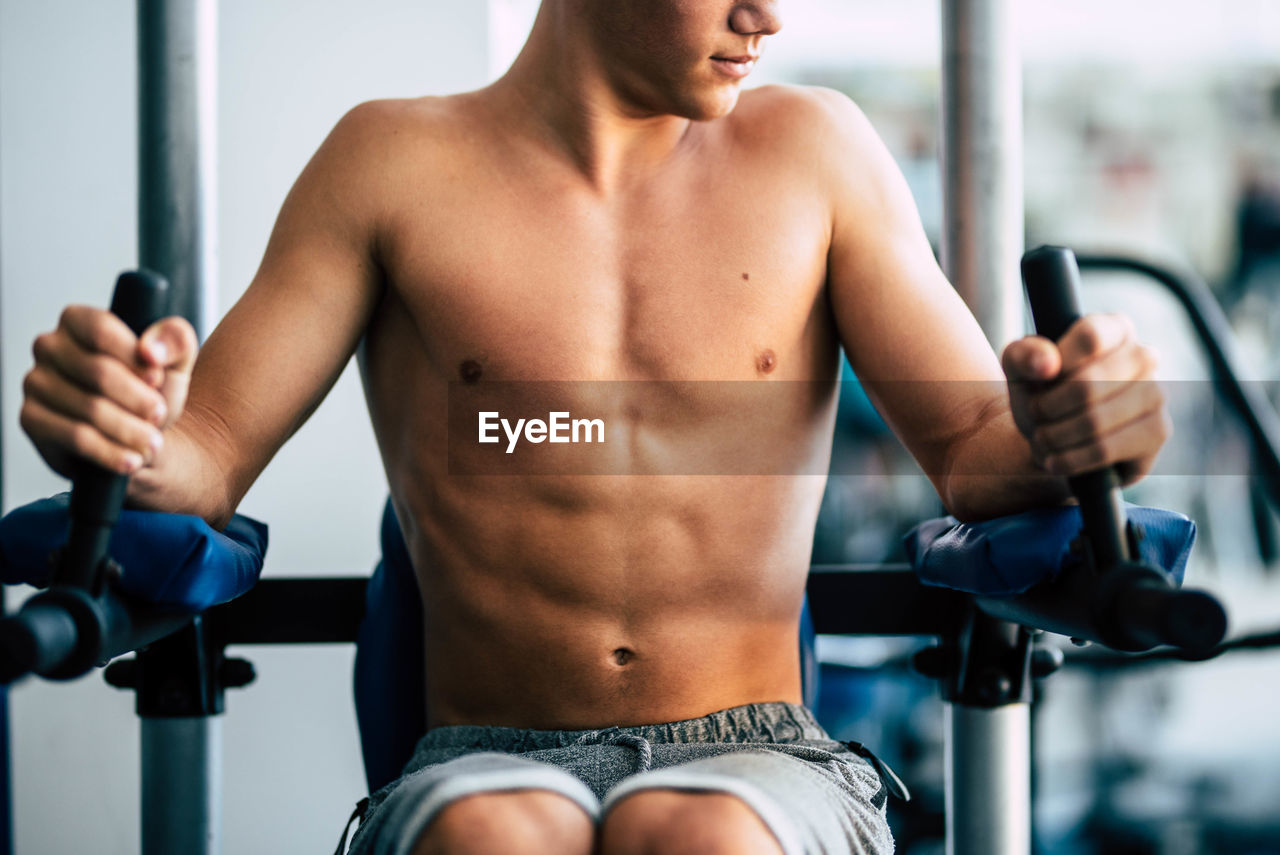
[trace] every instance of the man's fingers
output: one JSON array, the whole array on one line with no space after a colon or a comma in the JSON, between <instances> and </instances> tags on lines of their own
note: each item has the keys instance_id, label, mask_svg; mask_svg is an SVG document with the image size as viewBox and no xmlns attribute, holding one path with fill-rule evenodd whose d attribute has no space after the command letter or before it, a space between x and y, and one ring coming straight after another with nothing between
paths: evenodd
<instances>
[{"instance_id":1,"label":"man's fingers","mask_svg":"<svg viewBox=\"0 0 1280 855\"><path fill-rule=\"evenodd\" d=\"M1002 356L1002 367L1007 377L1013 381L1024 381L1041 382L1051 380L1060 373L1062 357L1057 346L1048 339L1038 336L1029 336L1010 343L1004 350Z\"/></svg>"},{"instance_id":2,"label":"man's fingers","mask_svg":"<svg viewBox=\"0 0 1280 855\"><path fill-rule=\"evenodd\" d=\"M1132 323L1126 316L1117 314L1097 314L1085 316L1073 323L1057 343L1062 355L1062 374L1071 375L1082 367L1134 341L1135 335Z\"/></svg>"},{"instance_id":3,"label":"man's fingers","mask_svg":"<svg viewBox=\"0 0 1280 855\"><path fill-rule=\"evenodd\" d=\"M1089 443L1046 456L1044 463L1047 469L1054 474L1068 477L1093 471L1107 466L1120 465L1127 474L1126 480L1132 481L1136 474L1144 474L1154 461L1153 438L1157 438L1156 449L1172 434L1172 427L1166 411L1161 409L1144 415Z\"/></svg>"},{"instance_id":4,"label":"man's fingers","mask_svg":"<svg viewBox=\"0 0 1280 855\"><path fill-rule=\"evenodd\" d=\"M37 337L33 347L36 365L25 378L21 423L44 457L57 471L69 475L74 457L82 457L113 472L132 473L154 460L164 444L161 429L174 422L184 405L198 343L192 326L181 318L167 318L151 326L139 338L114 314L90 307L74 306L65 310L56 331Z\"/></svg>"},{"instance_id":5,"label":"man's fingers","mask_svg":"<svg viewBox=\"0 0 1280 855\"><path fill-rule=\"evenodd\" d=\"M32 370L24 380L24 398L57 416L74 421L88 422L108 441L124 449L138 453L147 464L153 461L163 444L162 434L157 424L130 412L107 398L89 393L53 372Z\"/></svg>"},{"instance_id":6,"label":"man's fingers","mask_svg":"<svg viewBox=\"0 0 1280 855\"><path fill-rule=\"evenodd\" d=\"M1157 359L1154 351L1131 341L1125 345L1108 351L1092 360L1064 373L1061 379L1051 387L1035 393L1029 405L1034 418L1042 423L1067 419L1125 392L1133 382L1153 382Z\"/></svg>"},{"instance_id":7,"label":"man's fingers","mask_svg":"<svg viewBox=\"0 0 1280 855\"><path fill-rule=\"evenodd\" d=\"M66 331L84 351L110 356L131 366L137 364L137 338L123 321L108 311L86 306L69 306L63 312L59 322L59 329Z\"/></svg>"},{"instance_id":8,"label":"man's fingers","mask_svg":"<svg viewBox=\"0 0 1280 855\"><path fill-rule=\"evenodd\" d=\"M38 401L26 399L20 413L20 423L25 431L36 440L38 447L49 447L50 463L60 457L63 449L111 471L121 474L133 474L144 465L143 455L137 451L120 445L110 440L92 425L86 422L73 420L49 409Z\"/></svg>"},{"instance_id":9,"label":"man's fingers","mask_svg":"<svg viewBox=\"0 0 1280 855\"><path fill-rule=\"evenodd\" d=\"M174 316L160 320L148 327L140 338L138 346L139 354L145 363L152 366L186 373L190 373L195 360L198 346L196 333L190 323L183 318Z\"/></svg>"},{"instance_id":10,"label":"man's fingers","mask_svg":"<svg viewBox=\"0 0 1280 855\"><path fill-rule=\"evenodd\" d=\"M1056 344L1041 336L1028 336L1013 342L1006 347L1002 356L1002 366L1008 378L1015 381L1044 381L1078 375L1090 365L1113 354L1136 346L1132 324L1126 316L1112 314L1087 315L1077 320Z\"/></svg>"},{"instance_id":11,"label":"man's fingers","mask_svg":"<svg viewBox=\"0 0 1280 855\"><path fill-rule=\"evenodd\" d=\"M170 317L155 323L145 331L139 342L139 351L142 358L153 366L152 370L162 372L157 386L168 407L167 417L161 424L166 427L177 419L183 410L198 349L198 341L194 329L189 322L180 317Z\"/></svg>"},{"instance_id":12,"label":"man's fingers","mask_svg":"<svg viewBox=\"0 0 1280 855\"><path fill-rule=\"evenodd\" d=\"M1047 457L1098 441L1124 426L1164 407L1166 397L1158 383L1148 380L1140 380L1130 383L1112 383L1112 394L1094 402L1092 406L1062 420L1040 424L1034 429L1031 438L1034 447Z\"/></svg>"},{"instance_id":13,"label":"man's fingers","mask_svg":"<svg viewBox=\"0 0 1280 855\"><path fill-rule=\"evenodd\" d=\"M1138 343L1129 319L1118 315L1090 315L1076 321L1056 344L1036 337L1027 337L1007 347L1001 361L1009 380L1010 399L1015 423L1028 440L1035 462L1056 475L1072 476L1111 466L1117 467L1128 484L1148 472L1171 430L1163 392L1155 381L1156 353Z\"/></svg>"},{"instance_id":14,"label":"man's fingers","mask_svg":"<svg viewBox=\"0 0 1280 855\"><path fill-rule=\"evenodd\" d=\"M29 375L39 384L42 373L57 374L89 393L104 396L140 418L147 419L158 425L167 422L170 407L161 393L136 374L129 366L135 363L131 356L127 363L112 355L85 350L80 342L72 337L51 333L37 337L33 350L38 365ZM53 391L56 387L46 382L41 388Z\"/></svg>"}]
</instances>

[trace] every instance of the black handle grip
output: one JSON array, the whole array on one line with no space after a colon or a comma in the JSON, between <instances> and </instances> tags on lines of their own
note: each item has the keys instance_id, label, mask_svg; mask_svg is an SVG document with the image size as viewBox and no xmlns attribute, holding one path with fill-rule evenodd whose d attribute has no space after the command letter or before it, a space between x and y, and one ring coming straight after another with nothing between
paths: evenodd
<instances>
[{"instance_id":1,"label":"black handle grip","mask_svg":"<svg viewBox=\"0 0 1280 855\"><path fill-rule=\"evenodd\" d=\"M63 586L43 591L28 599L18 613L0 621L0 684L9 683L29 674L62 680L78 678L98 664L166 637L192 621L193 615L164 609L153 603L141 602L109 587L96 597L81 589Z\"/></svg>"},{"instance_id":2,"label":"black handle grip","mask_svg":"<svg viewBox=\"0 0 1280 855\"><path fill-rule=\"evenodd\" d=\"M0 684L8 684L29 673L43 673L59 666L73 655L79 642L79 627L72 612L62 607L39 601L39 594L26 602L18 613L0 622Z\"/></svg>"},{"instance_id":3,"label":"black handle grip","mask_svg":"<svg viewBox=\"0 0 1280 855\"><path fill-rule=\"evenodd\" d=\"M1159 645L1171 645L1195 654L1202 654L1213 649L1225 636L1228 622L1225 609L1213 595L1205 591L1174 588L1166 574L1150 567L1133 563L1120 566L1104 576L1094 593L1093 617L1103 642L1114 649L1135 652L1147 650Z\"/></svg>"},{"instance_id":4,"label":"black handle grip","mask_svg":"<svg viewBox=\"0 0 1280 855\"><path fill-rule=\"evenodd\" d=\"M1118 651L1139 652L1161 645L1172 645L1200 658L1214 650L1226 634L1228 622L1226 611L1218 600L1205 591L1175 588L1168 574L1151 566L1126 562L1101 575L1076 567L1015 596L975 598L980 610L999 619L1076 638L1102 643Z\"/></svg>"},{"instance_id":5,"label":"black handle grip","mask_svg":"<svg viewBox=\"0 0 1280 855\"><path fill-rule=\"evenodd\" d=\"M80 465L73 481L70 509L71 524L67 542L54 573L53 584L72 586L96 592L100 589L101 567L107 553L111 530L117 520L129 478L85 462ZM117 279L110 310L118 316L138 335L167 312L168 284L164 277L145 269L123 272Z\"/></svg>"},{"instance_id":6,"label":"black handle grip","mask_svg":"<svg viewBox=\"0 0 1280 855\"><path fill-rule=\"evenodd\" d=\"M1025 253L1020 264L1025 288L1029 299L1037 333L1056 342L1081 315L1079 292L1079 270L1074 253L1068 248L1053 246L1043 246Z\"/></svg>"},{"instance_id":7,"label":"black handle grip","mask_svg":"<svg viewBox=\"0 0 1280 855\"><path fill-rule=\"evenodd\" d=\"M1038 334L1057 341L1081 315L1079 293L1079 270L1074 253L1070 249L1053 246L1042 246L1025 254L1021 262L1022 276ZM1099 569L1107 569L1129 559L1125 514L1118 475L1110 466L1103 469L1070 478L1068 483L1081 508L1085 530L1094 552L1094 558Z\"/></svg>"},{"instance_id":8,"label":"black handle grip","mask_svg":"<svg viewBox=\"0 0 1280 855\"><path fill-rule=\"evenodd\" d=\"M110 308L111 312L123 320L136 335L141 335L146 328L166 315L168 310L168 282L164 277L152 271L140 269L121 273L117 280Z\"/></svg>"}]
</instances>

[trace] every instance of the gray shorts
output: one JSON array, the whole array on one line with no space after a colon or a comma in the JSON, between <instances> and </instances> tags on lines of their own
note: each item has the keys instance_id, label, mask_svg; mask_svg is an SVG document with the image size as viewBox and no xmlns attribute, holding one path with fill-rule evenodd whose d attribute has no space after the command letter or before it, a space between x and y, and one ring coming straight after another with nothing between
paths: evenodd
<instances>
[{"instance_id":1,"label":"gray shorts","mask_svg":"<svg viewBox=\"0 0 1280 855\"><path fill-rule=\"evenodd\" d=\"M732 794L746 802L772 831L787 855L889 855L895 847L885 818L886 785L872 764L845 745L830 738L805 707L783 703L765 703L733 708L696 719L665 724L582 731L542 731L500 727L452 726L433 729L422 738L401 779L374 793L350 846L351 855L407 855L433 816L451 801L478 793L533 789L551 791L572 799L597 821L622 797L643 790L657 788Z\"/></svg>"}]
</instances>

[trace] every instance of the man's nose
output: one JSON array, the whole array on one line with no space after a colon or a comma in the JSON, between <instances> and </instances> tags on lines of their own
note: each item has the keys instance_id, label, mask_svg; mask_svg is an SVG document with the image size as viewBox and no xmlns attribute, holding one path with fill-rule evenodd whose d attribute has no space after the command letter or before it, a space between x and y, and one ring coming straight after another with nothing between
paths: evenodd
<instances>
[{"instance_id":1,"label":"man's nose","mask_svg":"<svg viewBox=\"0 0 1280 855\"><path fill-rule=\"evenodd\" d=\"M738 3L731 12L729 21L731 29L736 33L742 35L773 35L781 29L783 23L777 12L777 3L772 0L754 0L750 2Z\"/></svg>"}]
</instances>

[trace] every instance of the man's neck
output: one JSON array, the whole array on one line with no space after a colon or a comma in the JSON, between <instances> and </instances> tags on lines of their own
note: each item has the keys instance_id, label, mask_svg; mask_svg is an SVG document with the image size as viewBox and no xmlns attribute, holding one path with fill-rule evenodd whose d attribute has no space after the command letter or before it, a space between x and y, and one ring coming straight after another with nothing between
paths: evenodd
<instances>
[{"instance_id":1,"label":"man's neck","mask_svg":"<svg viewBox=\"0 0 1280 855\"><path fill-rule=\"evenodd\" d=\"M591 185L604 195L618 190L662 167L680 152L695 123L689 119L648 109L628 99L610 80L599 56L573 28L555 20L545 3L526 45L507 73L490 88L508 113L508 118L528 125L560 148Z\"/></svg>"}]
</instances>

